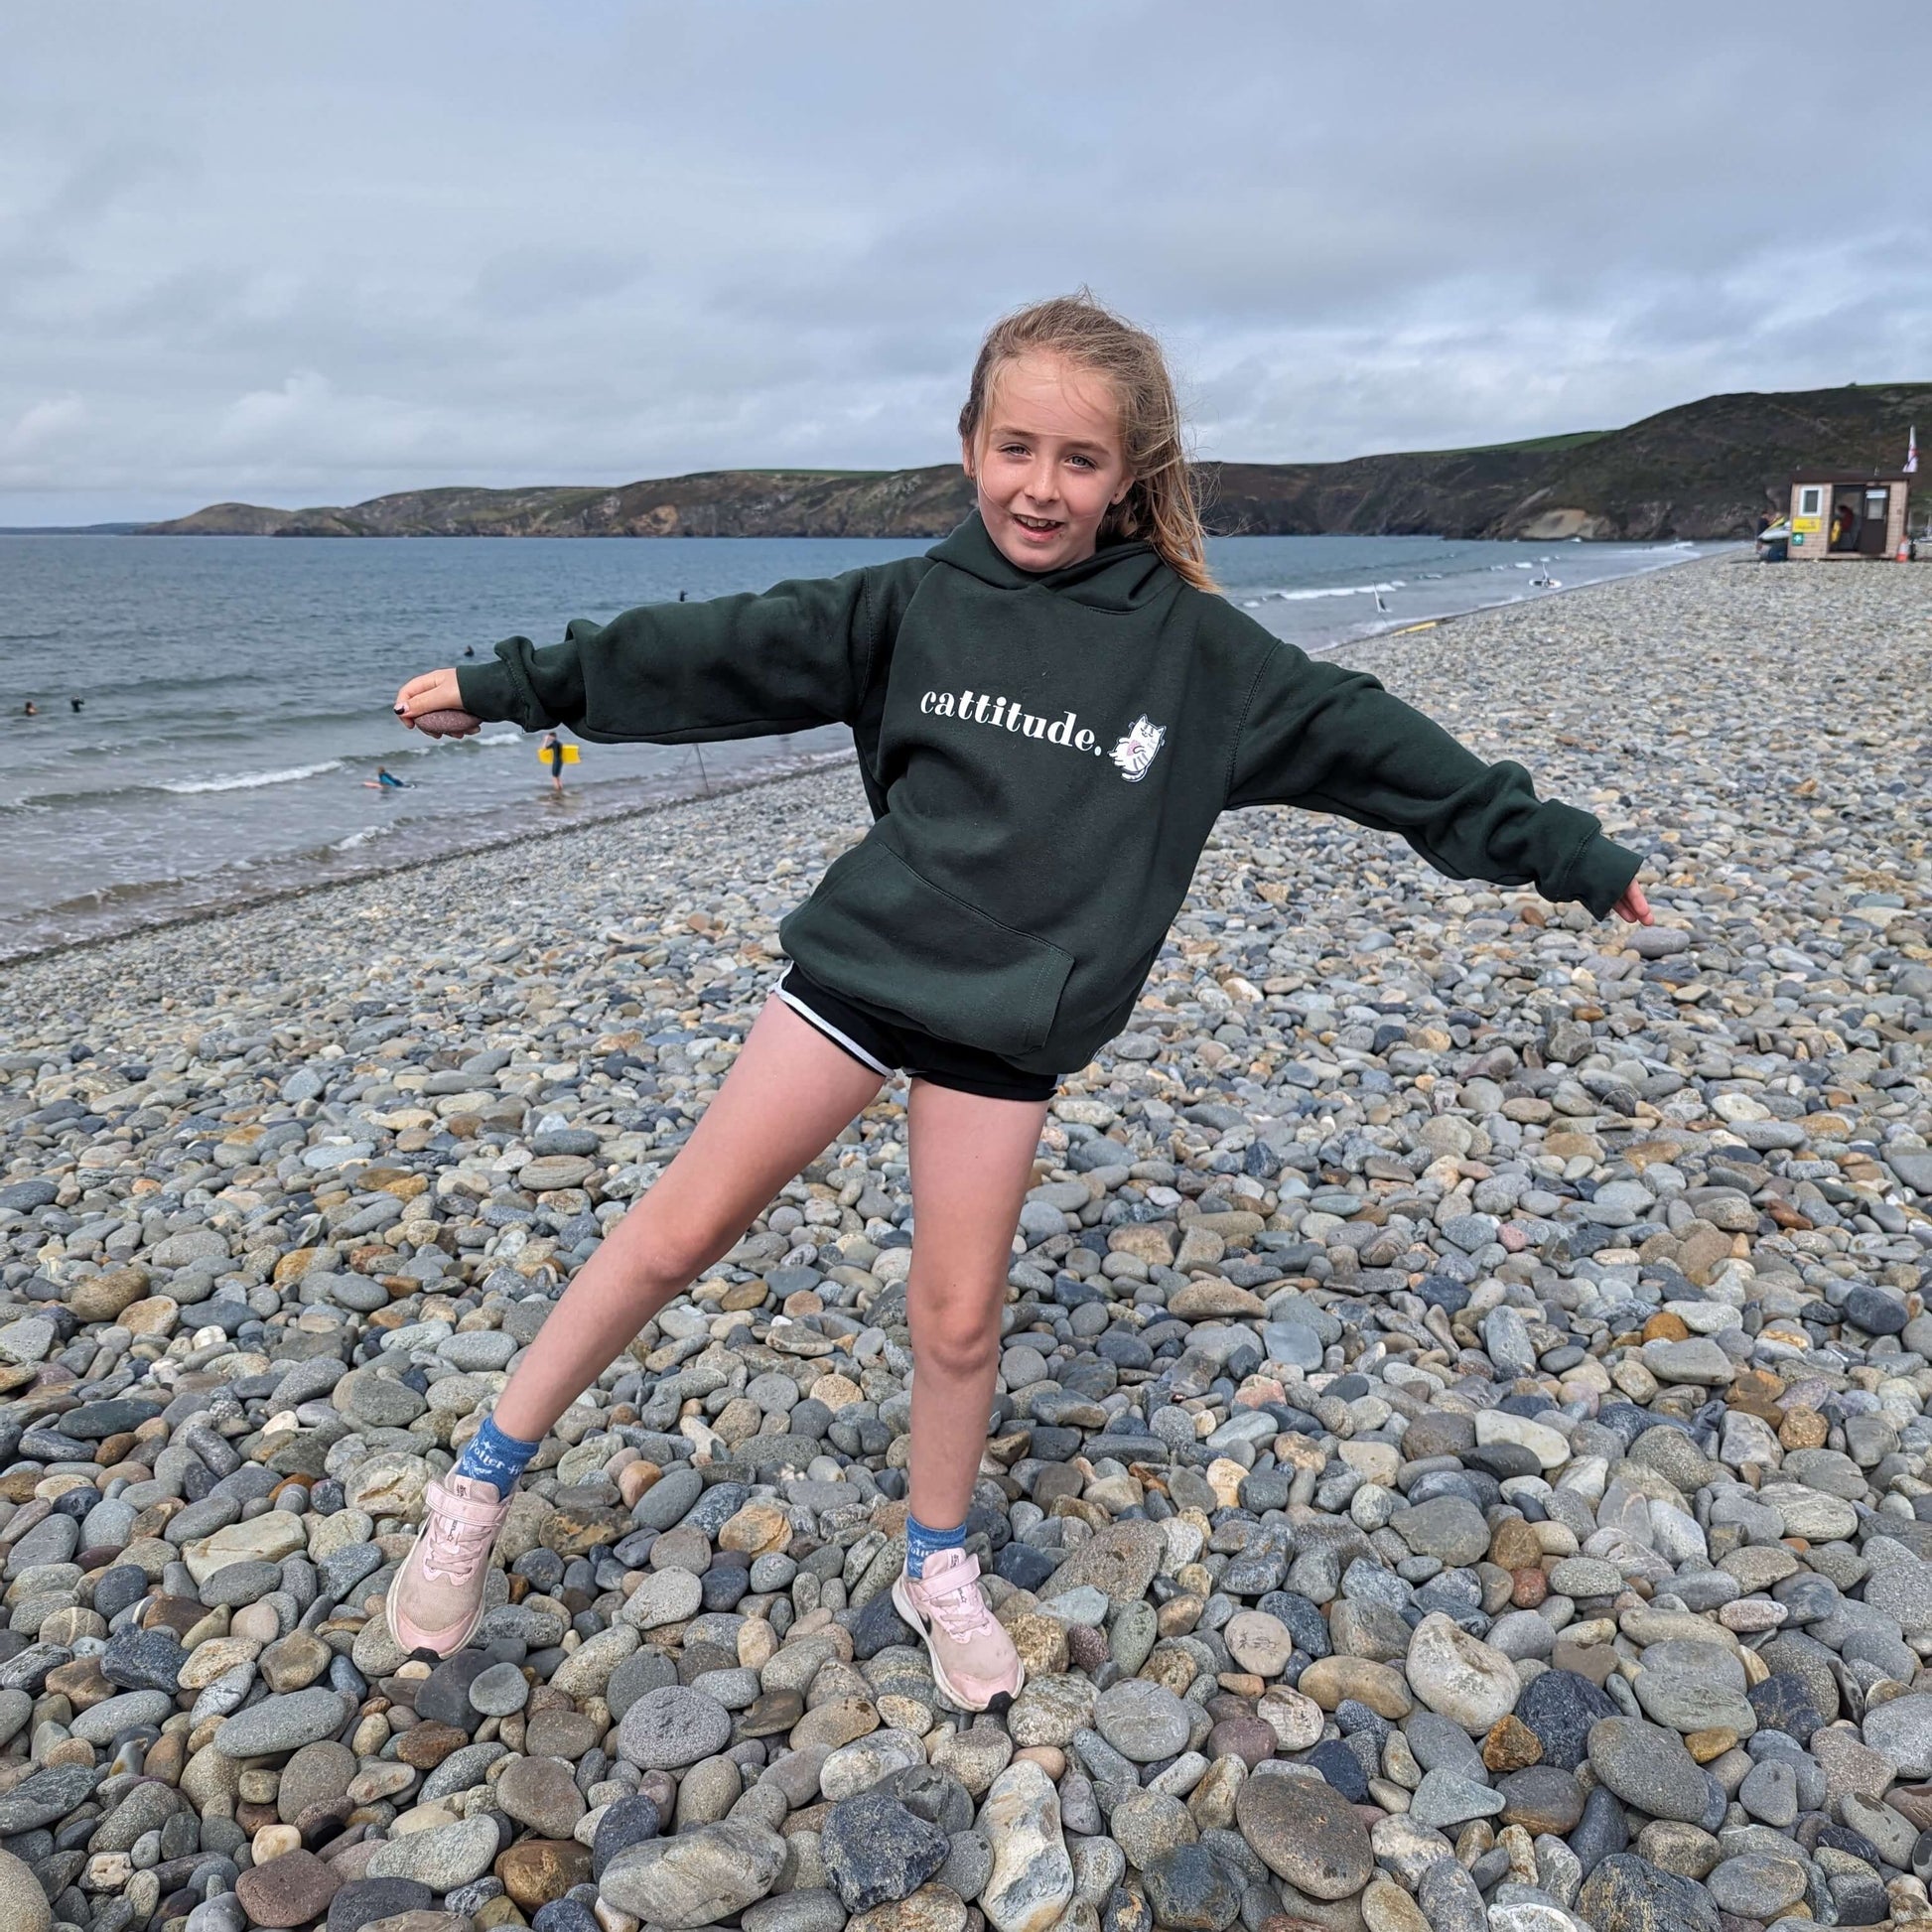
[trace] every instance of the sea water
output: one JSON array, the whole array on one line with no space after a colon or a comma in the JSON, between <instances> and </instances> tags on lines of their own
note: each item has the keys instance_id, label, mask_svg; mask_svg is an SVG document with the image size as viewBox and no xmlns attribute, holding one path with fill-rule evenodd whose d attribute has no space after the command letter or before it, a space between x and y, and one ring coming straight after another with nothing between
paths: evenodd
<instances>
[{"instance_id":1,"label":"sea water","mask_svg":"<svg viewBox=\"0 0 1932 1932\"><path fill-rule=\"evenodd\" d=\"M531 736L498 724L468 741L432 743L401 728L390 709L400 683L518 632L548 644L572 617L606 620L634 605L708 598L921 553L930 541L796 539L389 539L177 538L0 535L0 958L522 836L845 756L852 738L841 724L773 738L681 747L585 745L558 797ZM1228 599L1272 630L1317 653L1355 637L1678 562L1702 552L1691 545L1501 544L1418 538L1217 538L1210 559ZM406 790L366 789L381 767L408 781Z\"/></svg>"}]
</instances>

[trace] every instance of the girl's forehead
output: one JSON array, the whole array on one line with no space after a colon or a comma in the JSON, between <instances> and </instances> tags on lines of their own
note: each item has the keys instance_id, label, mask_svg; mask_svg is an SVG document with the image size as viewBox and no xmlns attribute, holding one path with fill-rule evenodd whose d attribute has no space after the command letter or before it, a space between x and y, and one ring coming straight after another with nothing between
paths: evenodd
<instances>
[{"instance_id":1,"label":"girl's forehead","mask_svg":"<svg viewBox=\"0 0 1932 1932\"><path fill-rule=\"evenodd\" d=\"M988 417L1001 427L1107 443L1118 441L1120 427L1118 403L1105 377L1053 354L1033 350L1000 365L990 385Z\"/></svg>"}]
</instances>

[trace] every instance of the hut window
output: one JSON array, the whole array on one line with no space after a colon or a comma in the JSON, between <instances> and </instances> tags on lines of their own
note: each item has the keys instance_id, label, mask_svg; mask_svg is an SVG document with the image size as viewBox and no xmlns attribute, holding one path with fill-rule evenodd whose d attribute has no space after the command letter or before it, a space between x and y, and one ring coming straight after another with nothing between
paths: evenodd
<instances>
[{"instance_id":1,"label":"hut window","mask_svg":"<svg viewBox=\"0 0 1932 1932\"><path fill-rule=\"evenodd\" d=\"M1822 491L1819 486L1806 486L1800 490L1799 514L1807 516L1815 516L1821 513Z\"/></svg>"}]
</instances>

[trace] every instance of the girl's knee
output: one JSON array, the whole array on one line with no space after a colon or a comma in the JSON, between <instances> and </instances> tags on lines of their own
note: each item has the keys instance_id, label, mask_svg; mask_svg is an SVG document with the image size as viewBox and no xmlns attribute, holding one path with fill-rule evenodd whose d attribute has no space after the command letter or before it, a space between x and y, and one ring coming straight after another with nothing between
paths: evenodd
<instances>
[{"instance_id":1,"label":"girl's knee","mask_svg":"<svg viewBox=\"0 0 1932 1932\"><path fill-rule=\"evenodd\" d=\"M955 1314L922 1324L915 1343L915 1353L943 1376L965 1378L986 1373L997 1359L1000 1345L999 1313L996 1306L982 1321L962 1320Z\"/></svg>"},{"instance_id":2,"label":"girl's knee","mask_svg":"<svg viewBox=\"0 0 1932 1932\"><path fill-rule=\"evenodd\" d=\"M631 1208L620 1226L636 1265L655 1276L674 1283L679 1291L688 1286L706 1268L722 1258L742 1236L744 1230L701 1217L672 1216L653 1208L648 1194Z\"/></svg>"}]
</instances>

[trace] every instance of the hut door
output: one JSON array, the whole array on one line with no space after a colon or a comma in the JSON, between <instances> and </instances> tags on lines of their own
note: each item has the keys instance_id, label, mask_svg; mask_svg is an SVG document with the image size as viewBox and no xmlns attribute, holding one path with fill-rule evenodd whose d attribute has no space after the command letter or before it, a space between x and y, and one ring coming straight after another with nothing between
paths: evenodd
<instances>
[{"instance_id":1,"label":"hut door","mask_svg":"<svg viewBox=\"0 0 1932 1932\"><path fill-rule=\"evenodd\" d=\"M1883 486L1865 488L1863 504L1863 518L1858 541L1859 552L1865 555L1879 557L1883 556L1890 490Z\"/></svg>"}]
</instances>

